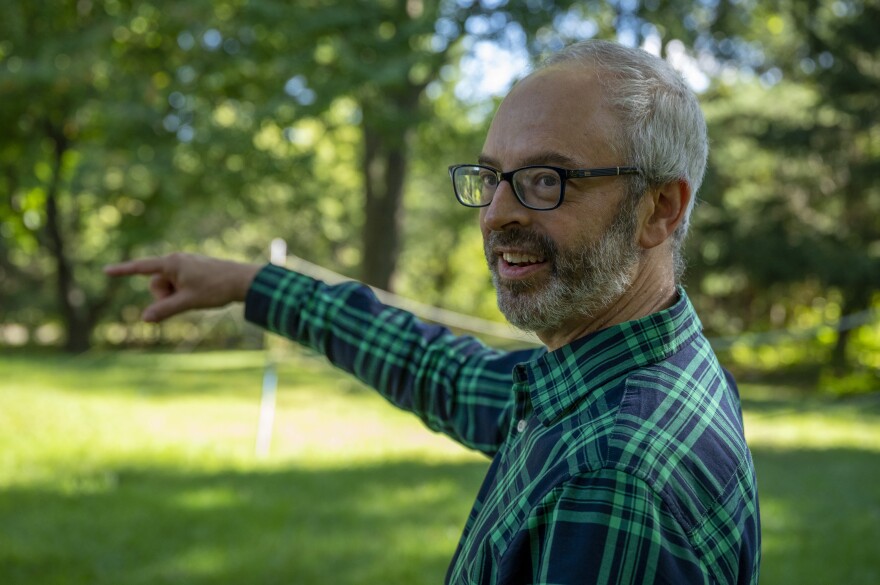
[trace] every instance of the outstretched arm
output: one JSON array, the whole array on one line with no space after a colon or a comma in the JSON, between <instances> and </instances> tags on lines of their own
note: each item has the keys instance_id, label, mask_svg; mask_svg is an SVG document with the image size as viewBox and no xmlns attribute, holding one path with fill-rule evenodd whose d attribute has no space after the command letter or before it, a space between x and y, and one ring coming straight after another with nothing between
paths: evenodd
<instances>
[{"instance_id":1,"label":"outstretched arm","mask_svg":"<svg viewBox=\"0 0 880 585\"><path fill-rule=\"evenodd\" d=\"M106 266L103 271L110 276L151 275L149 288L154 300L144 311L143 320L151 322L158 322L172 316L189 310L220 307L235 301L244 301L250 285L261 266L246 264L189 254L175 253L166 256L138 259Z\"/></svg>"}]
</instances>

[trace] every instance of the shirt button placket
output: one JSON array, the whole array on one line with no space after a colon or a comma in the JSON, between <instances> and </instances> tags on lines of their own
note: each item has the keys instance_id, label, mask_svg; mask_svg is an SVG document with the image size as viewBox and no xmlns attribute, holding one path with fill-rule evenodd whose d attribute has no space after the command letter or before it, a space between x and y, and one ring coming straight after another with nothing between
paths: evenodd
<instances>
[{"instance_id":1,"label":"shirt button placket","mask_svg":"<svg viewBox=\"0 0 880 585\"><path fill-rule=\"evenodd\" d=\"M522 434L527 427L527 423L526 419L529 408L530 399L528 381L526 369L521 363L515 367L514 376L515 382L514 387L516 395L515 402L515 414L517 422L515 428L517 433Z\"/></svg>"}]
</instances>

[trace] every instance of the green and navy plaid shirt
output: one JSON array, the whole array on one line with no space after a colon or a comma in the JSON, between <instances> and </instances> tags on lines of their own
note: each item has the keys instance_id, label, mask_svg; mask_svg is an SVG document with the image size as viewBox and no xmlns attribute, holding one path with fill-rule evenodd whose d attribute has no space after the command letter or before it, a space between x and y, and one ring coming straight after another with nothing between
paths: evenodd
<instances>
[{"instance_id":1,"label":"green and navy plaid shirt","mask_svg":"<svg viewBox=\"0 0 880 585\"><path fill-rule=\"evenodd\" d=\"M739 399L734 382L718 364L683 289L678 302L669 309L589 335L555 351L502 352L487 347L471 337L457 337L442 327L422 323L409 313L380 304L368 287L353 282L333 286L269 265L258 274L247 296L245 314L252 321L324 353L335 364L372 386L393 403L418 415L428 426L492 457L492 463L469 517L447 575L448 584L640 584L757 583L760 554L760 526L754 466L744 439Z\"/></svg>"}]
</instances>

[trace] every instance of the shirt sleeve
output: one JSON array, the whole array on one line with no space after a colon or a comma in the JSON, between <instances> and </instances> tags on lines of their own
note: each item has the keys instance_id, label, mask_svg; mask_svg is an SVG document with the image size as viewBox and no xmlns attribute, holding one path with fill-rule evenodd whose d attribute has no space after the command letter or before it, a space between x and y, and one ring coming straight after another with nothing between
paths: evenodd
<instances>
[{"instance_id":1,"label":"shirt sleeve","mask_svg":"<svg viewBox=\"0 0 880 585\"><path fill-rule=\"evenodd\" d=\"M504 352L488 348L472 337L457 337L443 327L422 323L410 313L381 304L369 288L359 283L351 282L331 286L298 273L268 264L257 275L248 292L245 304L246 319L324 354L336 366L351 373L377 390L392 403L419 416L429 428L446 434L468 447L493 455L506 435L511 415L511 372L516 363L530 359L536 350Z\"/></svg>"},{"instance_id":2,"label":"shirt sleeve","mask_svg":"<svg viewBox=\"0 0 880 585\"><path fill-rule=\"evenodd\" d=\"M514 550L511 558L501 562L508 574L530 573L534 584L604 584L625 585L666 583L673 584L695 584L712 582L680 525L665 509L658 495L643 481L629 474L613 470L601 470L580 475L551 491L528 519L528 525L520 534L520 540L532 554L526 555Z\"/></svg>"}]
</instances>

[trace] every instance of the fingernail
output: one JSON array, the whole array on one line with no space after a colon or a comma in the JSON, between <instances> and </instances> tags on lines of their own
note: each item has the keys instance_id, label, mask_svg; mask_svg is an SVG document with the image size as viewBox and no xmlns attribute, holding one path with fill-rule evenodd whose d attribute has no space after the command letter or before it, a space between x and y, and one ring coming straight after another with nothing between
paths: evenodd
<instances>
[{"instance_id":1,"label":"fingernail","mask_svg":"<svg viewBox=\"0 0 880 585\"><path fill-rule=\"evenodd\" d=\"M149 322L154 322L155 320L155 314L153 311L149 310L145 310L143 314L143 320Z\"/></svg>"}]
</instances>

